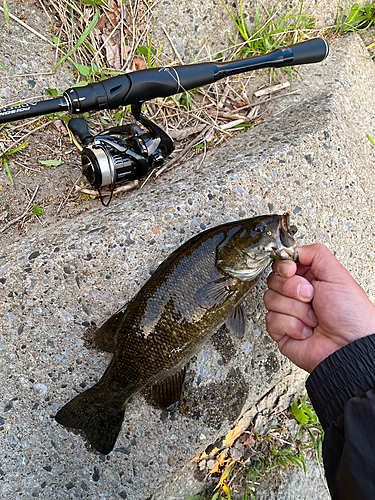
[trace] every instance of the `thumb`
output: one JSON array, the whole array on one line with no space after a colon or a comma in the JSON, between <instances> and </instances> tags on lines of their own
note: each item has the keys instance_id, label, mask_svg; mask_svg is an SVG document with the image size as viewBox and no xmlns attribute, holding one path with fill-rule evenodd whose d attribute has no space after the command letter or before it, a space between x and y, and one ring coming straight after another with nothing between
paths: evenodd
<instances>
[{"instance_id":1,"label":"thumb","mask_svg":"<svg viewBox=\"0 0 375 500\"><path fill-rule=\"evenodd\" d=\"M321 281L332 281L339 282L348 280L348 278L353 279L350 273L341 265L337 259L324 244L313 244L298 248L298 253L299 263L303 266L309 267L312 274L315 278Z\"/></svg>"}]
</instances>

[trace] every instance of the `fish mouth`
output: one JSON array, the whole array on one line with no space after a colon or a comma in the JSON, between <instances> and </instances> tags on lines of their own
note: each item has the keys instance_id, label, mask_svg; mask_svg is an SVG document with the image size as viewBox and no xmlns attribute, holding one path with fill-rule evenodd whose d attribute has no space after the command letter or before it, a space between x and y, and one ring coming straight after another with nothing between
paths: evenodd
<instances>
[{"instance_id":1,"label":"fish mouth","mask_svg":"<svg viewBox=\"0 0 375 500\"><path fill-rule=\"evenodd\" d=\"M280 217L279 224L276 233L275 244L272 248L273 252L273 255L285 260L289 260L298 261L298 251L296 247L296 243L293 236L296 233L297 229L295 226L289 226L289 214L287 213Z\"/></svg>"}]
</instances>

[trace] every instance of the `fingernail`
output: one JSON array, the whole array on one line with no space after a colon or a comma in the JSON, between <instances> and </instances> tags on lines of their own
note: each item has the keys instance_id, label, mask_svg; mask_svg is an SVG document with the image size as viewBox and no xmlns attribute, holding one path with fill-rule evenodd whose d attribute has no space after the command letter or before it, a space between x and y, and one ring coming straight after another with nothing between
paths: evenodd
<instances>
[{"instance_id":1,"label":"fingernail","mask_svg":"<svg viewBox=\"0 0 375 500\"><path fill-rule=\"evenodd\" d=\"M288 277L289 265L289 263L287 262L280 262L277 267L277 274L284 276L284 277Z\"/></svg>"},{"instance_id":2,"label":"fingernail","mask_svg":"<svg viewBox=\"0 0 375 500\"><path fill-rule=\"evenodd\" d=\"M314 294L314 289L312 285L308 284L299 284L297 288L297 295L302 299L307 300L311 300Z\"/></svg>"},{"instance_id":3,"label":"fingernail","mask_svg":"<svg viewBox=\"0 0 375 500\"><path fill-rule=\"evenodd\" d=\"M306 339L312 336L313 332L313 329L309 327L305 326L304 325L303 331L302 333L304 338Z\"/></svg>"},{"instance_id":4,"label":"fingernail","mask_svg":"<svg viewBox=\"0 0 375 500\"><path fill-rule=\"evenodd\" d=\"M318 319L313 309L311 308L309 312L309 317L314 323L318 324Z\"/></svg>"}]
</instances>

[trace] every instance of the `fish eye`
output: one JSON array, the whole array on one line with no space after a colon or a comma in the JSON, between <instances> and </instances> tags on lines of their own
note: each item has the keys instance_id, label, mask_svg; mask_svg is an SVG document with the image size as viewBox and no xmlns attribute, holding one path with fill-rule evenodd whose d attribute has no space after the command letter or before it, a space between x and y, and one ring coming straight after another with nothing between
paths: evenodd
<instances>
[{"instance_id":1,"label":"fish eye","mask_svg":"<svg viewBox=\"0 0 375 500\"><path fill-rule=\"evenodd\" d=\"M254 229L255 232L260 233L264 233L266 228L265 225L261 224L257 224L255 228Z\"/></svg>"},{"instance_id":2,"label":"fish eye","mask_svg":"<svg viewBox=\"0 0 375 500\"><path fill-rule=\"evenodd\" d=\"M292 235L295 235L296 234L298 230L296 226L292 225L293 226L290 226L289 230Z\"/></svg>"}]
</instances>

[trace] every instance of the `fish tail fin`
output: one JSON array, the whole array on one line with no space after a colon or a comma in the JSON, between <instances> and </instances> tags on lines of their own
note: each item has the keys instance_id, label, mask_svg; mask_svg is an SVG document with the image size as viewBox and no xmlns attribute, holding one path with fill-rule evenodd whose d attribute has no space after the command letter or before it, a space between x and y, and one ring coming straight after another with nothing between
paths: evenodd
<instances>
[{"instance_id":1,"label":"fish tail fin","mask_svg":"<svg viewBox=\"0 0 375 500\"><path fill-rule=\"evenodd\" d=\"M105 455L111 452L114 446L121 428L124 417L124 409L119 410L107 397L103 397L98 390L97 385L76 396L76 397L59 410L55 417L56 421L63 426L83 432L92 447L100 453Z\"/></svg>"}]
</instances>

